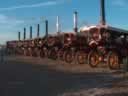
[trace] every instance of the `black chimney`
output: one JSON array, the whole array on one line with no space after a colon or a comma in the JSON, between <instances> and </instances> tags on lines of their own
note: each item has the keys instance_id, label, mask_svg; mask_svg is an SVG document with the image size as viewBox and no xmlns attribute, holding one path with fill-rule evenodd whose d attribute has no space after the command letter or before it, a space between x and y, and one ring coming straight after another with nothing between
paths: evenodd
<instances>
[{"instance_id":1,"label":"black chimney","mask_svg":"<svg viewBox=\"0 0 128 96\"><path fill-rule=\"evenodd\" d=\"M48 20L46 20L45 22L46 32L45 34L47 39L48 35Z\"/></svg>"},{"instance_id":2,"label":"black chimney","mask_svg":"<svg viewBox=\"0 0 128 96\"><path fill-rule=\"evenodd\" d=\"M18 32L18 39L20 42L21 36L20 34L22 33Z\"/></svg>"},{"instance_id":3,"label":"black chimney","mask_svg":"<svg viewBox=\"0 0 128 96\"><path fill-rule=\"evenodd\" d=\"M24 38L23 38L25 41L26 37L26 28L24 28Z\"/></svg>"},{"instance_id":4,"label":"black chimney","mask_svg":"<svg viewBox=\"0 0 128 96\"><path fill-rule=\"evenodd\" d=\"M40 26L41 25L37 24L37 37L39 37L40 33Z\"/></svg>"},{"instance_id":5,"label":"black chimney","mask_svg":"<svg viewBox=\"0 0 128 96\"><path fill-rule=\"evenodd\" d=\"M101 6L100 11L101 12L100 15L101 15L100 20L101 25L105 25L106 24L105 13L105 0L100 0L100 8Z\"/></svg>"},{"instance_id":6,"label":"black chimney","mask_svg":"<svg viewBox=\"0 0 128 96\"><path fill-rule=\"evenodd\" d=\"M32 26L30 26L30 39L32 39Z\"/></svg>"}]
</instances>

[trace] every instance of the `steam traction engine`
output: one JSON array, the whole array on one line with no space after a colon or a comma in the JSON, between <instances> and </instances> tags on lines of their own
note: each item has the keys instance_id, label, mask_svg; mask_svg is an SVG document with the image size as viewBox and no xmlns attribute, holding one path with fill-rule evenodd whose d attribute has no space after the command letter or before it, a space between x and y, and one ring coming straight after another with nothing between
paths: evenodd
<instances>
[{"instance_id":1,"label":"steam traction engine","mask_svg":"<svg viewBox=\"0 0 128 96\"><path fill-rule=\"evenodd\" d=\"M7 51L7 53L10 54L15 54L16 53L16 49L15 51L17 45L17 41L9 41L6 43L7 47L6 45Z\"/></svg>"},{"instance_id":2,"label":"steam traction engine","mask_svg":"<svg viewBox=\"0 0 128 96\"><path fill-rule=\"evenodd\" d=\"M45 46L44 46L47 50L47 55L48 57L53 59L57 59L57 55L58 51L61 47L61 42L58 34L52 34L47 36L49 37L45 40L48 40L45 42Z\"/></svg>"},{"instance_id":3,"label":"steam traction engine","mask_svg":"<svg viewBox=\"0 0 128 96\"><path fill-rule=\"evenodd\" d=\"M77 33L79 32L70 32L68 33L61 33L59 36L61 39L62 48L59 49L58 54L58 58L65 61L65 62L70 63L74 62L75 60L78 64L82 64L86 63L87 59L87 55L88 55L90 49L87 43L87 35L84 31L83 33L81 32Z\"/></svg>"},{"instance_id":4,"label":"steam traction engine","mask_svg":"<svg viewBox=\"0 0 128 96\"><path fill-rule=\"evenodd\" d=\"M74 46L72 45L74 40L75 40L76 35L75 37L76 34L74 33L69 33L71 32L67 33L61 33L59 36L61 42L57 45L61 45L60 46L58 53L58 59L59 59L63 60L69 63L71 63L73 59L74 55L74 51L73 53L74 49Z\"/></svg>"},{"instance_id":5,"label":"steam traction engine","mask_svg":"<svg viewBox=\"0 0 128 96\"><path fill-rule=\"evenodd\" d=\"M93 26L84 28L81 32L86 32L84 33L88 34L88 44L91 49L91 50L88 55L88 62L91 66L92 67L96 67L100 62L104 62L109 65L109 66L111 69L115 69L120 68L120 63L122 63L123 58L127 56L128 52L128 45L127 47L128 41L128 35L127 31L112 27L106 25L104 26Z\"/></svg>"},{"instance_id":6,"label":"steam traction engine","mask_svg":"<svg viewBox=\"0 0 128 96\"><path fill-rule=\"evenodd\" d=\"M74 45L76 49L75 52L75 57L77 64L83 64L87 63L87 60L88 54L90 50L90 49L87 43L88 42L88 38L86 33L83 33L81 32L77 34L76 39L76 40L73 45Z\"/></svg>"}]
</instances>

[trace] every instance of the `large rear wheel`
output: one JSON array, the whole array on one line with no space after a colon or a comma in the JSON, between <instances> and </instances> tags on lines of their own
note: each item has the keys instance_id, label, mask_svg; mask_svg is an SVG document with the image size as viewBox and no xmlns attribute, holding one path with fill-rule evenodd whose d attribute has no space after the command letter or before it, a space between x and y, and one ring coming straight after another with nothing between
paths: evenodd
<instances>
[{"instance_id":1,"label":"large rear wheel","mask_svg":"<svg viewBox=\"0 0 128 96\"><path fill-rule=\"evenodd\" d=\"M28 56L28 52L27 48L24 48L24 56Z\"/></svg>"},{"instance_id":2,"label":"large rear wheel","mask_svg":"<svg viewBox=\"0 0 128 96\"><path fill-rule=\"evenodd\" d=\"M115 52L110 51L108 54L107 59L107 63L110 69L119 69L120 67L118 54Z\"/></svg>"},{"instance_id":3,"label":"large rear wheel","mask_svg":"<svg viewBox=\"0 0 128 96\"><path fill-rule=\"evenodd\" d=\"M45 57L45 54L43 49L40 49L40 57L43 58Z\"/></svg>"},{"instance_id":4,"label":"large rear wheel","mask_svg":"<svg viewBox=\"0 0 128 96\"><path fill-rule=\"evenodd\" d=\"M32 48L29 48L29 56L33 57L32 56Z\"/></svg>"},{"instance_id":5,"label":"large rear wheel","mask_svg":"<svg viewBox=\"0 0 128 96\"><path fill-rule=\"evenodd\" d=\"M78 65L79 64L85 64L86 62L86 53L82 51L78 51L76 55Z\"/></svg>"},{"instance_id":6,"label":"large rear wheel","mask_svg":"<svg viewBox=\"0 0 128 96\"><path fill-rule=\"evenodd\" d=\"M60 49L57 54L58 61L59 60L63 60L63 57L64 51Z\"/></svg>"},{"instance_id":7,"label":"large rear wheel","mask_svg":"<svg viewBox=\"0 0 128 96\"><path fill-rule=\"evenodd\" d=\"M72 63L74 58L74 55L72 51L65 51L65 53L64 58L67 63Z\"/></svg>"},{"instance_id":8,"label":"large rear wheel","mask_svg":"<svg viewBox=\"0 0 128 96\"><path fill-rule=\"evenodd\" d=\"M57 57L57 53L55 49L53 48L52 50L51 48L48 52L48 58L53 59L55 59L56 61Z\"/></svg>"},{"instance_id":9,"label":"large rear wheel","mask_svg":"<svg viewBox=\"0 0 128 96\"><path fill-rule=\"evenodd\" d=\"M56 60L57 58L57 53L55 49L52 49L51 51L51 55L52 59Z\"/></svg>"},{"instance_id":10,"label":"large rear wheel","mask_svg":"<svg viewBox=\"0 0 128 96\"><path fill-rule=\"evenodd\" d=\"M34 56L37 57L39 56L39 51L37 47L35 48L34 49Z\"/></svg>"},{"instance_id":11,"label":"large rear wheel","mask_svg":"<svg viewBox=\"0 0 128 96\"><path fill-rule=\"evenodd\" d=\"M88 56L88 64L92 67L97 67L97 66L99 63L99 55L97 51L91 51Z\"/></svg>"}]
</instances>

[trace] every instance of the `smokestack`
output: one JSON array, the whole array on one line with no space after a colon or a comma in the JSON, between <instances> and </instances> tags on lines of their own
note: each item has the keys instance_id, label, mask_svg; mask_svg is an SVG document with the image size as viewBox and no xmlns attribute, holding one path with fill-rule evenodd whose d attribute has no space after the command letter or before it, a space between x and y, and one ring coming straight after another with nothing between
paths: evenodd
<instances>
[{"instance_id":1,"label":"smokestack","mask_svg":"<svg viewBox=\"0 0 128 96\"><path fill-rule=\"evenodd\" d=\"M59 16L57 16L56 26L57 32L60 32L60 27L59 20Z\"/></svg>"},{"instance_id":2,"label":"smokestack","mask_svg":"<svg viewBox=\"0 0 128 96\"><path fill-rule=\"evenodd\" d=\"M23 38L25 41L26 37L26 28L24 28L24 38Z\"/></svg>"},{"instance_id":3,"label":"smokestack","mask_svg":"<svg viewBox=\"0 0 128 96\"><path fill-rule=\"evenodd\" d=\"M77 15L78 14L75 10L74 15L74 32L78 32L77 23L78 23L77 20L78 20Z\"/></svg>"},{"instance_id":4,"label":"smokestack","mask_svg":"<svg viewBox=\"0 0 128 96\"><path fill-rule=\"evenodd\" d=\"M100 19L100 23L101 25L105 25L106 24L105 15L105 0L100 0L100 8L101 6L100 13L101 11L100 16L101 14Z\"/></svg>"},{"instance_id":5,"label":"smokestack","mask_svg":"<svg viewBox=\"0 0 128 96\"><path fill-rule=\"evenodd\" d=\"M46 30L46 34L45 34L47 39L48 35L48 20L46 20L45 23Z\"/></svg>"},{"instance_id":6,"label":"smokestack","mask_svg":"<svg viewBox=\"0 0 128 96\"><path fill-rule=\"evenodd\" d=\"M40 26L41 25L37 24L37 37L39 37L40 33Z\"/></svg>"},{"instance_id":7,"label":"smokestack","mask_svg":"<svg viewBox=\"0 0 128 96\"><path fill-rule=\"evenodd\" d=\"M20 42L21 35L20 34L22 33L18 32L18 39Z\"/></svg>"},{"instance_id":8,"label":"smokestack","mask_svg":"<svg viewBox=\"0 0 128 96\"><path fill-rule=\"evenodd\" d=\"M32 39L32 26L30 26L30 39Z\"/></svg>"}]
</instances>

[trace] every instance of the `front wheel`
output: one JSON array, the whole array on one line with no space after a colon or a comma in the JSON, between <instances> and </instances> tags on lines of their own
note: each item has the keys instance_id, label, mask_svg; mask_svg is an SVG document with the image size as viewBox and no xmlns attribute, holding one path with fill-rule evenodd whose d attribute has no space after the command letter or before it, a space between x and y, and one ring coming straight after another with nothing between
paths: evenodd
<instances>
[{"instance_id":1,"label":"front wheel","mask_svg":"<svg viewBox=\"0 0 128 96\"><path fill-rule=\"evenodd\" d=\"M91 51L88 56L88 64L92 67L97 67L97 66L99 63L99 55L97 51Z\"/></svg>"},{"instance_id":2,"label":"front wheel","mask_svg":"<svg viewBox=\"0 0 128 96\"><path fill-rule=\"evenodd\" d=\"M110 69L119 69L120 67L118 54L115 52L110 51L108 54L107 59L107 63Z\"/></svg>"}]
</instances>

